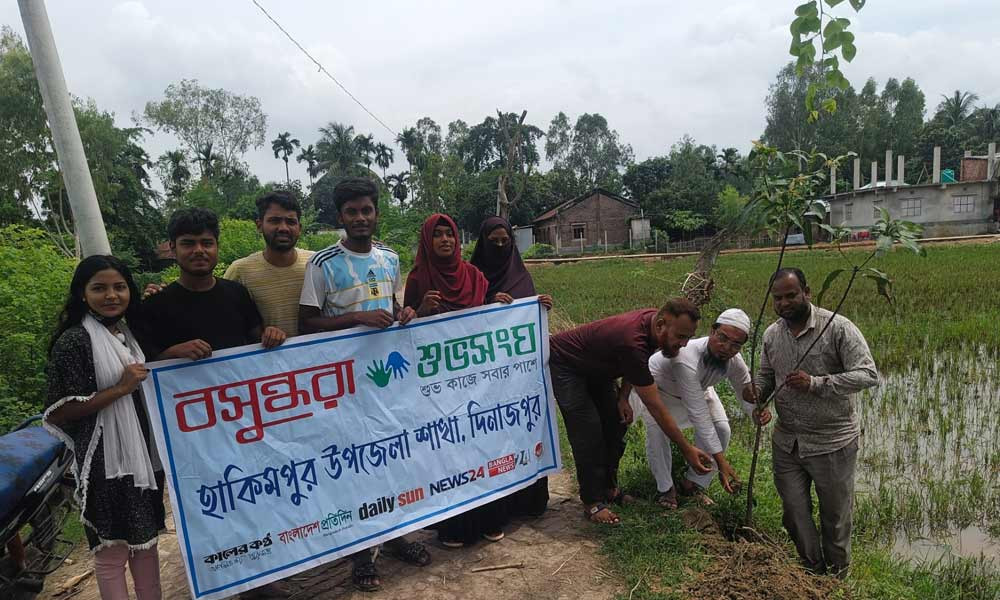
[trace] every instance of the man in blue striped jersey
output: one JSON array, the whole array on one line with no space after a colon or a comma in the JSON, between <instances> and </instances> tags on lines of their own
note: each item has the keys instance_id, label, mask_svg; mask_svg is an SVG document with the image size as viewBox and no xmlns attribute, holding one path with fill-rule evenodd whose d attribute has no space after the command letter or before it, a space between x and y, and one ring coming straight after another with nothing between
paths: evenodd
<instances>
[{"instance_id":1,"label":"man in blue striped jersey","mask_svg":"<svg viewBox=\"0 0 1000 600\"><path fill-rule=\"evenodd\" d=\"M395 296L404 286L399 269L399 257L391 248L372 239L378 225L378 191L373 181L362 178L346 178L334 188L334 200L347 237L314 255L306 268L299 309L299 331L303 333L338 330L359 326L385 328L397 321L404 325L416 316L412 308L401 308ZM380 588L381 582L375 566L373 548L352 555L354 584L362 591L374 591ZM422 544L401 537L384 544L389 553L403 561L419 566L425 566L431 562L431 556Z\"/></svg>"}]
</instances>

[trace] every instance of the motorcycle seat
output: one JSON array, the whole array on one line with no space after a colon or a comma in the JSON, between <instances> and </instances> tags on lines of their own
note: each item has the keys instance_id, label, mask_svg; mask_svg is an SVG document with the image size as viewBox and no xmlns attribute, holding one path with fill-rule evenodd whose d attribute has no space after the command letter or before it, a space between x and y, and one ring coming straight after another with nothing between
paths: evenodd
<instances>
[{"instance_id":1,"label":"motorcycle seat","mask_svg":"<svg viewBox=\"0 0 1000 600\"><path fill-rule=\"evenodd\" d=\"M47 468L56 458L63 448L63 443L41 427L29 427L0 436L0 522L4 521Z\"/></svg>"}]
</instances>

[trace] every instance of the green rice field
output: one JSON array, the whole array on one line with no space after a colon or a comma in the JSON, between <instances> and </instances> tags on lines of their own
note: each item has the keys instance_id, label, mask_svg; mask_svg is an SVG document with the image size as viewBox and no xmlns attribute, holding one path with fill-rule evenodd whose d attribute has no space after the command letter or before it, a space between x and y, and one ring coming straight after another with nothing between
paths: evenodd
<instances>
[{"instance_id":1,"label":"green rice field","mask_svg":"<svg viewBox=\"0 0 1000 600\"><path fill-rule=\"evenodd\" d=\"M850 578L836 594L852 598L1000 598L1000 336L1000 243L989 244L930 247L926 258L895 251L873 265L894 278L892 306L876 294L873 281L857 282L842 310L866 335L882 377L882 385L856 397L863 428L856 495L854 564ZM658 306L677 293L695 258L660 261L614 260L531 267L538 291L555 296L554 331L639 307ZM697 534L643 502L624 509L624 527L600 531L610 560L634 587L632 598L682 597L675 590L713 560L698 543ZM772 253L721 255L714 273L716 289L699 330L704 333L720 310L739 306L755 317L777 255ZM770 456L764 443L762 471L757 476L756 526L794 550L780 525L780 503L770 481ZM645 462L642 427L631 427L621 475L625 488L651 498L656 489ZM802 268L816 294L828 272L845 265L835 250L790 251L784 265ZM735 435L728 456L742 477L748 475L754 430L748 419L741 417L730 390L724 390ZM741 519L745 496L728 498L716 483L712 488L715 521L732 527ZM844 288L835 286L823 300L832 309ZM768 305L766 324L776 318Z\"/></svg>"}]
</instances>

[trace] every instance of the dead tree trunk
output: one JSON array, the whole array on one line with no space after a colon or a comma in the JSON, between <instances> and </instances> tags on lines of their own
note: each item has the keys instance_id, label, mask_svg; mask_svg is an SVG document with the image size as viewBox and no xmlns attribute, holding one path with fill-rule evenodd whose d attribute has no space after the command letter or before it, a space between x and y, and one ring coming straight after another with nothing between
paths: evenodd
<instances>
[{"instance_id":1,"label":"dead tree trunk","mask_svg":"<svg viewBox=\"0 0 1000 600\"><path fill-rule=\"evenodd\" d=\"M700 253L693 271L687 275L681 289L683 295L697 306L701 307L710 302L714 284L711 273L724 245L732 235L731 229L721 229L712 237Z\"/></svg>"},{"instance_id":2,"label":"dead tree trunk","mask_svg":"<svg viewBox=\"0 0 1000 600\"><path fill-rule=\"evenodd\" d=\"M523 111L516 123L509 124L507 116L497 109L499 129L504 138L506 149L504 168L498 179L497 212L498 216L509 220L510 213L519 200L525 190L531 167L522 160L521 152L522 127L528 111ZM516 170L521 176L521 183L516 187L514 198L509 199L506 189L508 182L512 181ZM513 132L509 131L513 127Z\"/></svg>"}]
</instances>

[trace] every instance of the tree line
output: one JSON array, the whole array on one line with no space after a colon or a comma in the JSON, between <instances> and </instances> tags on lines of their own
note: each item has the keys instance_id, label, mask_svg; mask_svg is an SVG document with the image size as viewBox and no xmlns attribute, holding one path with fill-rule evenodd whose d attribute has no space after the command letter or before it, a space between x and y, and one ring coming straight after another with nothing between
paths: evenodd
<instances>
[{"instance_id":1,"label":"tree line","mask_svg":"<svg viewBox=\"0 0 1000 600\"><path fill-rule=\"evenodd\" d=\"M307 209L305 224L318 228L336 223L331 191L342 177L360 175L377 179L396 217L416 221L431 211L448 211L465 231L476 231L483 216L499 211L516 224L525 224L546 210L597 187L636 200L655 227L671 238L711 234L738 213L752 184L747 158L736 148L702 144L686 135L667 146L663 154L636 161L633 149L600 113L558 114L542 127L531 113L498 111L473 124L457 118L443 127L428 116L401 130L396 139L380 139L347 123L330 121L312 133L280 131L269 143L275 159L285 163L285 181L261 182L243 159L249 150L266 146L269 120L258 99L182 78L132 116L134 127L117 127L113 116L90 101L75 99L74 103L83 141L114 252L144 271L154 263L156 246L163 236L165 215L176 207L194 205L211 208L225 218L253 219L253 200L267 189L286 188L299 195ZM852 86L824 88L818 101L836 100L836 112L813 122L804 115L809 86L822 76L819 69L805 69L800 76L791 63L780 70L768 93L763 142L787 150L816 150L836 156L853 150L866 160L879 160L887 148L907 157L907 182L927 181L933 146L942 146L943 167L956 169L964 150L982 153L1000 130L1000 106L979 106L975 93L958 91L944 98L926 121L926 97L913 78L890 79L881 87L871 78L858 92ZM5 159L0 170L0 225L21 224L44 228L66 254L73 255L72 220L27 47L7 26L0 33L0 146ZM179 145L153 160L142 146L152 132L171 133ZM292 159L306 168L307 182L291 179L288 165ZM152 183L154 176L162 183L162 193Z\"/></svg>"}]
</instances>

